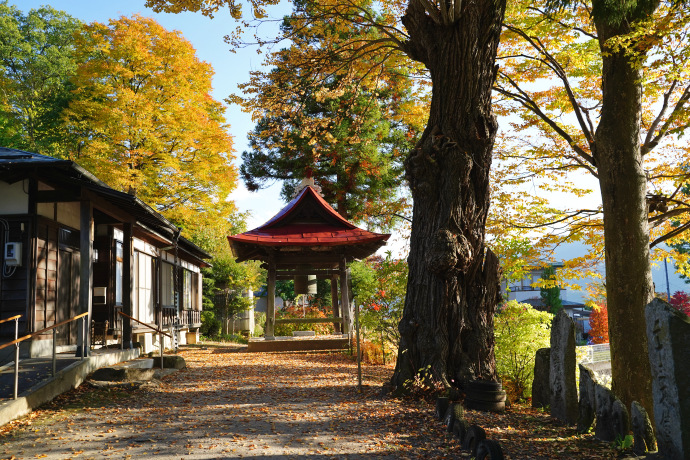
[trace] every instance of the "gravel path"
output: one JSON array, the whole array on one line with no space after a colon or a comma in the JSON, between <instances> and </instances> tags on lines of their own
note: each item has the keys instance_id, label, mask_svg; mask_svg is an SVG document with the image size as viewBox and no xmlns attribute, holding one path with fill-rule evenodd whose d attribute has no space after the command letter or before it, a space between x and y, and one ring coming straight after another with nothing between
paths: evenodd
<instances>
[{"instance_id":1,"label":"gravel path","mask_svg":"<svg viewBox=\"0 0 690 460\"><path fill-rule=\"evenodd\" d=\"M165 458L206 459L251 457L260 458L450 458L467 457L453 437L445 433L442 424L435 420L429 404L383 399L378 396L380 384L391 372L390 368L364 368L366 387L360 394L356 387L356 365L342 355L245 353L229 347L209 345L182 350L188 368L168 376L161 381L138 386L98 388L86 384L9 427L5 427L0 442L0 457L13 459L120 458Z\"/></svg>"}]
</instances>

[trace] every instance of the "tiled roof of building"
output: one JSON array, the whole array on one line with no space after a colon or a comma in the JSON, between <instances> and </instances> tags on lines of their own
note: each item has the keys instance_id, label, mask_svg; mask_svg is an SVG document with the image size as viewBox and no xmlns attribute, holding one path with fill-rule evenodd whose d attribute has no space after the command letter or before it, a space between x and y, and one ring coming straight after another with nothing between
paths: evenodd
<instances>
[{"instance_id":1,"label":"tiled roof of building","mask_svg":"<svg viewBox=\"0 0 690 460\"><path fill-rule=\"evenodd\" d=\"M369 255L374 252L387 241L390 235L371 232L357 227L337 213L320 195L312 186L305 186L298 195L277 214L263 225L247 232L241 234L227 237L236 255L241 259L246 251L242 246L247 245L269 247L329 247L366 245Z\"/></svg>"}]
</instances>

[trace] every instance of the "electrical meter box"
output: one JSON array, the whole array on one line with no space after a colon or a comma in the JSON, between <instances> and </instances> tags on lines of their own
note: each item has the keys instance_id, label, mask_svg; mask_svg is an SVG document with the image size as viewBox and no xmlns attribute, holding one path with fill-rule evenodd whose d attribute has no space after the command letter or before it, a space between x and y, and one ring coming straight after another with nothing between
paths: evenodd
<instances>
[{"instance_id":1,"label":"electrical meter box","mask_svg":"<svg viewBox=\"0 0 690 460\"><path fill-rule=\"evenodd\" d=\"M22 243L16 242L6 242L4 250L4 261L6 266L22 266Z\"/></svg>"}]
</instances>

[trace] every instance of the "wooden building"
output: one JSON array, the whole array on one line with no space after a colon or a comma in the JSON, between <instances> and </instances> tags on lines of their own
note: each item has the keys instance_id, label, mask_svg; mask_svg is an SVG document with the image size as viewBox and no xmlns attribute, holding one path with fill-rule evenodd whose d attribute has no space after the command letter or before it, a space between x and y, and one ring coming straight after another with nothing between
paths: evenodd
<instances>
[{"instance_id":1,"label":"wooden building","mask_svg":"<svg viewBox=\"0 0 690 460\"><path fill-rule=\"evenodd\" d=\"M90 312L85 349L94 338L91 334L98 333L100 343L121 343L127 348L140 343L145 353L158 346L161 338L150 329L120 315L124 313L154 327L177 326L181 343L196 338L201 321L201 271L210 255L180 235L180 230L153 209L134 196L114 190L75 163L37 154L0 147L0 240L2 272L0 279L0 319L21 314L19 336L37 331L84 312ZM81 328L75 323L58 328L58 345L72 347L81 342ZM31 356L39 356L52 348L52 334L35 338L22 353ZM14 323L0 326L0 339L7 341L14 336Z\"/></svg>"},{"instance_id":2,"label":"wooden building","mask_svg":"<svg viewBox=\"0 0 690 460\"><path fill-rule=\"evenodd\" d=\"M370 256L386 243L390 235L370 232L359 228L342 217L322 198L311 179L304 180L301 191L279 213L260 227L241 234L228 237L231 248L238 262L249 260L260 260L265 263L261 265L268 270L267 297L267 317L264 337L274 339L275 311L275 281L282 279L296 279L309 276L331 280L331 291L333 302L333 320L336 326L343 325L342 333L351 333L353 325L347 266L348 262Z\"/></svg>"}]
</instances>

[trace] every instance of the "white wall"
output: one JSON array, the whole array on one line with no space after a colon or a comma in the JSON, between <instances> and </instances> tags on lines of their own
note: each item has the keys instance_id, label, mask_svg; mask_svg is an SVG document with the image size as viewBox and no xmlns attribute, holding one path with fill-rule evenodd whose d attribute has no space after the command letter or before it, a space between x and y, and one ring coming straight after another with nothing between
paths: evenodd
<instances>
[{"instance_id":1,"label":"white wall","mask_svg":"<svg viewBox=\"0 0 690 460\"><path fill-rule=\"evenodd\" d=\"M571 301L584 303L588 298L585 288L587 284L597 280L593 277L589 277L581 280L565 280L578 286L580 289L574 288L565 291L567 297L563 295L564 291L562 291L562 299ZM669 259L667 264L668 272L668 285L671 295L678 291L683 291L690 292L690 284L685 283L684 279L676 272L673 259ZM555 250L555 258L560 261L584 255L589 250L586 245L579 243L564 244ZM655 285L656 292L666 292L667 288L664 265L663 260L661 263L653 262L652 267L652 274ZM596 271L602 275L606 274L603 259L598 265Z\"/></svg>"},{"instance_id":2,"label":"white wall","mask_svg":"<svg viewBox=\"0 0 690 460\"><path fill-rule=\"evenodd\" d=\"M0 180L0 196L3 198L0 201L0 214L8 215L21 214L28 214L28 194L25 190L28 192L28 181L21 181L9 184Z\"/></svg>"}]
</instances>

